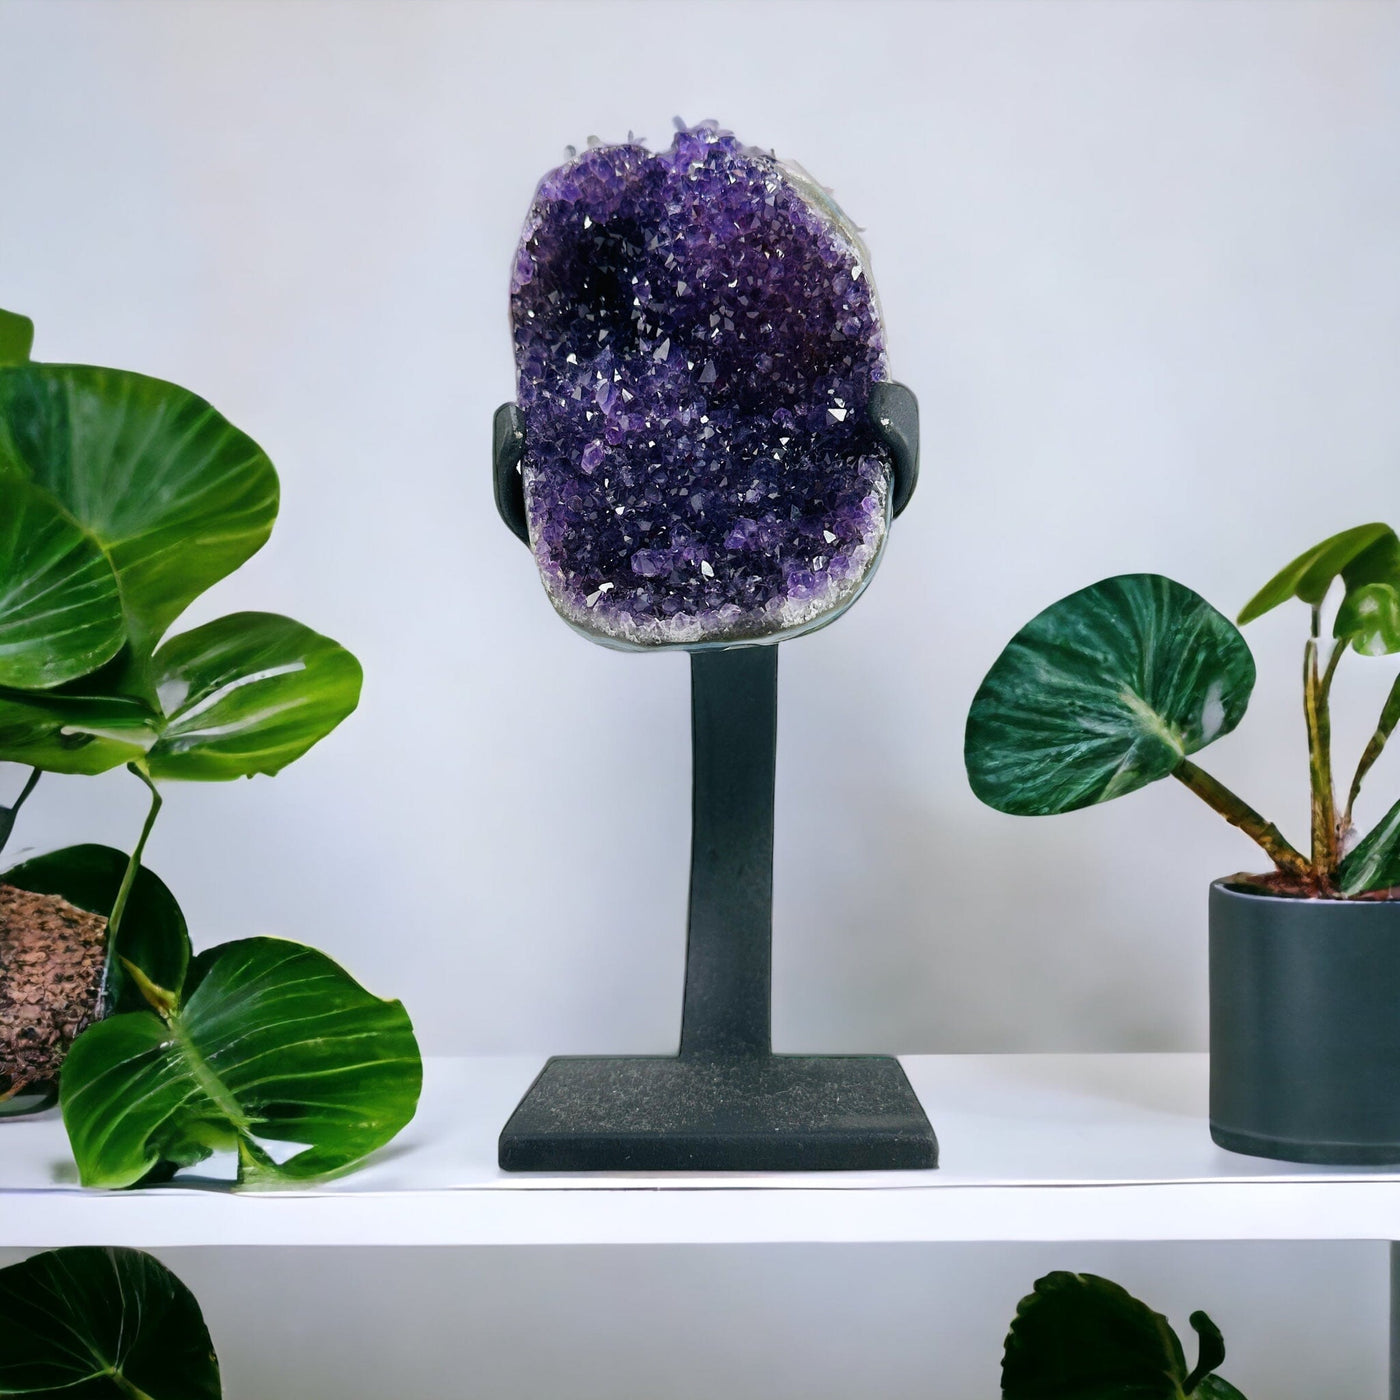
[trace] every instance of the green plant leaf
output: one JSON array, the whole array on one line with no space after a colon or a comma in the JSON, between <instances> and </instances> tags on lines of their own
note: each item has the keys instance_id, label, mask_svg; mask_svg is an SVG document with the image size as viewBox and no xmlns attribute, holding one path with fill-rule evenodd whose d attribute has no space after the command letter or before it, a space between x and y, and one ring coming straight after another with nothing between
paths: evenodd
<instances>
[{"instance_id":1,"label":"green plant leaf","mask_svg":"<svg viewBox=\"0 0 1400 1400\"><path fill-rule=\"evenodd\" d=\"M178 614L199 594L244 562L266 541L276 516L278 500L277 474L261 449L199 397L173 384L133 373L83 366L29 364L0 368L0 471L21 474L45 491L105 550L119 583L133 656L139 663Z\"/></svg>"},{"instance_id":2,"label":"green plant leaf","mask_svg":"<svg viewBox=\"0 0 1400 1400\"><path fill-rule=\"evenodd\" d=\"M1246 1400L1241 1392L1222 1377L1213 1374L1205 1377L1201 1382L1190 1394L1190 1400Z\"/></svg>"},{"instance_id":3,"label":"green plant leaf","mask_svg":"<svg viewBox=\"0 0 1400 1400\"><path fill-rule=\"evenodd\" d=\"M1005 1343L1002 1371L1003 1400L1244 1400L1235 1389L1206 1370L1224 1359L1224 1346L1217 1329L1203 1313L1192 1314L1192 1323L1201 1334L1201 1363L1189 1378L1181 1343L1168 1321L1113 1282L1095 1275L1056 1271L1035 1282L1034 1291L1020 1302Z\"/></svg>"},{"instance_id":4,"label":"green plant leaf","mask_svg":"<svg viewBox=\"0 0 1400 1400\"><path fill-rule=\"evenodd\" d=\"M0 761L20 763L58 773L94 775L143 758L156 739L157 716L151 708L133 696L94 693L88 688L95 678L87 677L55 690L28 692L0 687Z\"/></svg>"},{"instance_id":5,"label":"green plant leaf","mask_svg":"<svg viewBox=\"0 0 1400 1400\"><path fill-rule=\"evenodd\" d=\"M28 361L32 348L34 333L33 323L30 318L0 309L0 365L21 364Z\"/></svg>"},{"instance_id":6,"label":"green plant leaf","mask_svg":"<svg viewBox=\"0 0 1400 1400\"><path fill-rule=\"evenodd\" d=\"M1124 795L1170 774L1184 758L1234 729L1245 712L1256 674L1249 648L1233 624L1191 590L1159 575L1135 574L1112 577L1065 597L1038 615L1012 639L990 670L973 700L965 733L965 760L971 786L983 803L1013 814L1042 815L1073 810Z\"/></svg>"},{"instance_id":7,"label":"green plant leaf","mask_svg":"<svg viewBox=\"0 0 1400 1400\"><path fill-rule=\"evenodd\" d=\"M73 1043L61 1077L61 1107L82 1182L86 1186L123 1187L137 1183L155 1168L193 1165L221 1146L238 1148L240 1186L273 1187L310 1181L348 1168L393 1138L412 1119L421 1085L421 1061L409 1018L401 1004L373 997L327 956L301 945L268 937L225 943L193 960L178 1009L166 1019L150 1011L115 1016L91 1026ZM269 1153L266 1143L296 1143L301 1149L279 1164Z\"/></svg>"},{"instance_id":8,"label":"green plant leaf","mask_svg":"<svg viewBox=\"0 0 1400 1400\"><path fill-rule=\"evenodd\" d=\"M22 479L0 477L0 686L42 690L91 673L116 654L126 638L117 579L101 548L46 494Z\"/></svg>"},{"instance_id":9,"label":"green plant leaf","mask_svg":"<svg viewBox=\"0 0 1400 1400\"><path fill-rule=\"evenodd\" d=\"M1198 1385L1225 1360L1226 1354L1224 1340L1219 1328L1205 1312L1198 1310L1189 1315L1189 1322L1198 1337L1198 1363L1186 1381L1184 1387L1188 1394L1194 1394Z\"/></svg>"},{"instance_id":10,"label":"green plant leaf","mask_svg":"<svg viewBox=\"0 0 1400 1400\"><path fill-rule=\"evenodd\" d=\"M1347 641L1358 654L1373 656L1388 655L1400 651L1400 589L1388 582L1366 583L1348 591L1339 607L1334 626L1334 637Z\"/></svg>"},{"instance_id":11,"label":"green plant leaf","mask_svg":"<svg viewBox=\"0 0 1400 1400\"><path fill-rule=\"evenodd\" d=\"M1343 894L1350 897L1400 884L1400 802L1396 802L1380 821L1342 860L1337 873L1338 886Z\"/></svg>"},{"instance_id":12,"label":"green plant leaf","mask_svg":"<svg viewBox=\"0 0 1400 1400\"><path fill-rule=\"evenodd\" d=\"M1400 544L1390 526L1376 521L1341 532L1306 551L1288 564L1255 595L1240 612L1238 622L1242 626L1294 597L1310 605L1320 604L1335 579L1341 574L1350 587L1387 578L1400 582L1393 569L1400 564Z\"/></svg>"},{"instance_id":13,"label":"green plant leaf","mask_svg":"<svg viewBox=\"0 0 1400 1400\"><path fill-rule=\"evenodd\" d=\"M222 1394L218 1362L198 1303L185 1285L151 1255L125 1248L71 1247L44 1252L0 1271L0 1396L46 1397L50 1400L218 1400Z\"/></svg>"},{"instance_id":14,"label":"green plant leaf","mask_svg":"<svg viewBox=\"0 0 1400 1400\"><path fill-rule=\"evenodd\" d=\"M1006 1340L1002 1368L1003 1400L1176 1400L1187 1371L1180 1343L1167 1321L1113 1282L1094 1275L1055 1271L1037 1281L1031 1294L1021 1301Z\"/></svg>"},{"instance_id":15,"label":"green plant leaf","mask_svg":"<svg viewBox=\"0 0 1400 1400\"><path fill-rule=\"evenodd\" d=\"M272 775L297 758L338 725L358 704L362 674L358 661L339 644L290 619L272 614L250 612L233 614L169 640L155 656L153 671L158 697L165 712L160 735L146 763L155 778L222 780L259 773Z\"/></svg>"},{"instance_id":16,"label":"green plant leaf","mask_svg":"<svg viewBox=\"0 0 1400 1400\"><path fill-rule=\"evenodd\" d=\"M192 952L185 919L169 888L144 865L138 870L119 929L118 946L109 955L108 1007L117 1012L145 1010L147 1002L120 961L125 957L159 987L177 989L183 986ZM3 882L34 893L58 895L79 908L104 916L110 915L129 857L115 848L86 843L62 849L24 861L4 873Z\"/></svg>"}]
</instances>

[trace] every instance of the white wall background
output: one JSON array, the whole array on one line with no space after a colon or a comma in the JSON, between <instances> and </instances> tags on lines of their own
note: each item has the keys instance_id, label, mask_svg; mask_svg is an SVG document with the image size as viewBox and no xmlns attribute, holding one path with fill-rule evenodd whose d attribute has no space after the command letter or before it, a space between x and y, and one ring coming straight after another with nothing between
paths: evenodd
<instances>
[{"instance_id":1,"label":"white wall background","mask_svg":"<svg viewBox=\"0 0 1400 1400\"><path fill-rule=\"evenodd\" d=\"M1073 817L1025 822L979 808L961 775L962 717L980 677L1010 633L1052 598L1114 571L1166 571L1232 612L1282 561L1331 530L1400 513L1400 7L1369 3L428 3L76 3L0 0L0 304L36 318L38 357L132 367L189 384L262 442L281 471L285 506L271 546L192 610L190 622L245 606L287 611L352 646L368 674L362 709L339 733L275 781L172 789L148 858L181 897L201 945L262 931L318 943L379 991L405 998L429 1051L670 1049L678 1031L688 808L687 674L683 657L624 657L587 645L554 618L525 552L494 519L488 477L489 414L512 390L505 272L535 179L590 134L668 139L671 116L712 117L812 169L867 230L897 373L921 395L925 479L870 593L840 625L783 649L774 1019L780 1049L930 1050L1201 1049L1205 1031L1205 888L1210 877L1254 863L1253 848L1172 783ZM1303 618L1287 609L1251 629L1262 678L1251 716L1205 763L1301 839L1307 802L1296 662ZM142 804L138 784L122 774L43 783L16 838L23 848L135 837ZM1391 676L1386 664L1349 660L1338 681L1342 753L1357 749ZM1373 774L1365 815L1379 814L1400 781L1395 754ZM1304 1250L1298 1268L1325 1292L1335 1279Z\"/></svg>"}]
</instances>

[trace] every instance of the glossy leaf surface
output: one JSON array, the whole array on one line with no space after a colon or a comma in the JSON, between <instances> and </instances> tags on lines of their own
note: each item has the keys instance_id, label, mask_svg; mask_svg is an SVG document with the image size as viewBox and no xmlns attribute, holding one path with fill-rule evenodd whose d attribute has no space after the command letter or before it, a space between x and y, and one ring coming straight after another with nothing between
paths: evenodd
<instances>
[{"instance_id":1,"label":"glossy leaf surface","mask_svg":"<svg viewBox=\"0 0 1400 1400\"><path fill-rule=\"evenodd\" d=\"M83 1185L129 1187L160 1165L192 1166L218 1147L238 1148L240 1185L272 1187L303 1182L346 1169L393 1138L413 1117L421 1084L421 1061L409 1019L401 1004L373 997L327 956L304 946L266 937L225 944L193 959L178 1009L166 1019L151 1011L115 1016L90 1027L73 1043L60 1082L63 1114ZM267 1143L297 1143L301 1148L279 1164L268 1150Z\"/></svg>"},{"instance_id":2,"label":"glossy leaf surface","mask_svg":"<svg viewBox=\"0 0 1400 1400\"><path fill-rule=\"evenodd\" d=\"M59 773L93 775L142 758L157 739L155 713L134 697L115 694L90 693L88 677L58 689L45 691L28 691L0 688L0 761L20 763Z\"/></svg>"},{"instance_id":3,"label":"glossy leaf surface","mask_svg":"<svg viewBox=\"0 0 1400 1400\"><path fill-rule=\"evenodd\" d=\"M0 471L19 472L48 493L106 550L121 589L129 640L137 657L145 656L176 616L198 595L241 564L266 541L277 513L278 491L276 473L261 450L202 399L178 386L137 374L84 366L28 364L0 369Z\"/></svg>"},{"instance_id":4,"label":"glossy leaf surface","mask_svg":"<svg viewBox=\"0 0 1400 1400\"><path fill-rule=\"evenodd\" d=\"M33 323L30 318L0 309L0 365L22 364L28 361L32 348L34 333Z\"/></svg>"},{"instance_id":5,"label":"glossy leaf surface","mask_svg":"<svg viewBox=\"0 0 1400 1400\"><path fill-rule=\"evenodd\" d=\"M337 643L286 617L252 612L231 615L171 639L157 652L153 668L157 694L164 712L160 738L151 751L147 764L152 777L215 780L278 772L337 726L357 706L362 672L355 658Z\"/></svg>"},{"instance_id":6,"label":"glossy leaf surface","mask_svg":"<svg viewBox=\"0 0 1400 1400\"><path fill-rule=\"evenodd\" d=\"M0 1396L44 1397L48 1400L218 1400L222 1394L218 1363L198 1304L186 1286L152 1256L135 1250L76 1247L44 1252L0 1271Z\"/></svg>"},{"instance_id":7,"label":"glossy leaf surface","mask_svg":"<svg viewBox=\"0 0 1400 1400\"><path fill-rule=\"evenodd\" d=\"M115 575L102 549L49 496L21 478L0 476L0 686L41 689L58 685L94 671L118 652L125 638L122 608Z\"/></svg>"},{"instance_id":8,"label":"glossy leaf surface","mask_svg":"<svg viewBox=\"0 0 1400 1400\"><path fill-rule=\"evenodd\" d=\"M1352 896L1400 885L1400 802L1396 802L1380 821L1344 858L1338 870L1338 883L1343 895Z\"/></svg>"},{"instance_id":9,"label":"glossy leaf surface","mask_svg":"<svg viewBox=\"0 0 1400 1400\"><path fill-rule=\"evenodd\" d=\"M1021 1301L1006 1341L1002 1369L1003 1400L1243 1400L1233 1388L1200 1366L1189 1378L1181 1344L1167 1320L1112 1282L1094 1275L1057 1271L1038 1280L1031 1295ZM1203 1337L1202 1363L1218 1364L1225 1354L1217 1331L1203 1313L1192 1316Z\"/></svg>"},{"instance_id":10,"label":"glossy leaf surface","mask_svg":"<svg viewBox=\"0 0 1400 1400\"><path fill-rule=\"evenodd\" d=\"M1012 639L981 684L970 710L965 737L965 759L971 787L981 800L1006 813L1038 815L1069 811L1123 795L1170 774L1184 758L1234 729L1245 712L1256 674L1247 644L1232 623L1192 590L1158 575L1136 574L1112 577L1066 597L1042 612Z\"/></svg>"},{"instance_id":11,"label":"glossy leaf surface","mask_svg":"<svg viewBox=\"0 0 1400 1400\"><path fill-rule=\"evenodd\" d=\"M117 1012L144 1010L147 1004L120 961L129 960L160 988L180 988L184 983L192 951L184 916L168 887L144 865L137 872L119 930L119 942L110 966L107 1005ZM87 844L62 849L24 861L4 873L3 882L35 893L59 895L77 907L104 916L109 916L127 866L128 855L107 845Z\"/></svg>"},{"instance_id":12,"label":"glossy leaf surface","mask_svg":"<svg viewBox=\"0 0 1400 1400\"><path fill-rule=\"evenodd\" d=\"M1299 555L1275 575L1241 610L1238 620L1242 626L1294 597L1310 605L1319 604L1336 578L1344 575L1349 587L1388 578L1400 555L1394 531L1384 523L1374 522L1338 533Z\"/></svg>"},{"instance_id":13,"label":"glossy leaf surface","mask_svg":"<svg viewBox=\"0 0 1400 1400\"><path fill-rule=\"evenodd\" d=\"M1400 650L1400 589L1389 583L1380 582L1361 585L1348 591L1339 607L1334 626L1334 636L1345 640L1360 654L1372 656L1390 655Z\"/></svg>"}]
</instances>

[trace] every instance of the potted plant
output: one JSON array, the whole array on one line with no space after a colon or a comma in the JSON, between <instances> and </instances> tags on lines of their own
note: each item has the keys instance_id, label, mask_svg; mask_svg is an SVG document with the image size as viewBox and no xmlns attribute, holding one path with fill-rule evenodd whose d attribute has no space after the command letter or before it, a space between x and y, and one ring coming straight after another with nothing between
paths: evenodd
<instances>
[{"instance_id":1,"label":"potted plant","mask_svg":"<svg viewBox=\"0 0 1400 1400\"><path fill-rule=\"evenodd\" d=\"M1267 583L1238 615L1241 625L1294 598L1307 606L1310 623L1303 650L1303 703L1311 800L1311 839L1306 852L1189 757L1237 727L1256 681L1253 657L1237 626L1187 587L1155 574L1110 577L1060 600L1026 624L995 661L972 702L965 735L965 764L975 795L998 810L1023 816L1065 812L1125 795L1170 775L1253 840L1272 861L1271 870L1217 879L1210 891L1211 1133L1217 1143L1232 1150L1301 1162L1368 1165L1400 1161L1400 802L1360 841L1353 827L1355 798L1400 717L1400 679L1395 683L1341 798L1334 780L1329 709L1333 681L1348 650L1367 657L1400 652L1400 543L1391 527L1376 522L1345 531L1304 552Z\"/></svg>"},{"instance_id":2,"label":"potted plant","mask_svg":"<svg viewBox=\"0 0 1400 1400\"><path fill-rule=\"evenodd\" d=\"M141 863L169 780L213 781L277 773L335 728L359 702L361 666L345 648L289 617L237 612L171 637L167 629L192 600L249 558L269 537L278 509L278 478L265 453L203 400L176 385L125 371L31 362L29 320L0 311L0 760L30 766L18 796L0 815L0 846L41 773L97 774L124 764L149 792L148 813L130 854L95 845L72 846L16 865L0 876L0 1099L21 1110L45 1105L58 1092L83 1184L120 1187L167 1176L223 1147L237 1151L240 1184L273 1185L341 1172L393 1137L414 1113L422 1079L418 1048L403 1005L373 996L316 949L270 937L234 941L194 956L182 913L167 887ZM300 1144L289 1158L275 1143Z\"/></svg>"}]
</instances>

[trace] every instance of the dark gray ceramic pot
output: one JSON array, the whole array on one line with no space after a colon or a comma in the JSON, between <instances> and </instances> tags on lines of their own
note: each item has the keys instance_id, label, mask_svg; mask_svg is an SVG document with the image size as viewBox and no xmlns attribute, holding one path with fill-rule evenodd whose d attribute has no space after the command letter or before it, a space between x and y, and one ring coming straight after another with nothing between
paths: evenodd
<instances>
[{"instance_id":1,"label":"dark gray ceramic pot","mask_svg":"<svg viewBox=\"0 0 1400 1400\"><path fill-rule=\"evenodd\" d=\"M1297 1162L1340 1165L1400 1165L1400 901L1301 900L1242 893L1218 881L1210 888L1210 1115L1213 1141L1231 1151Z\"/></svg>"}]
</instances>

